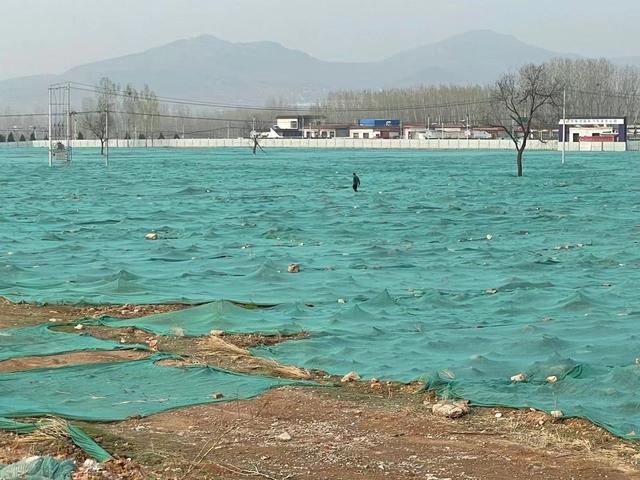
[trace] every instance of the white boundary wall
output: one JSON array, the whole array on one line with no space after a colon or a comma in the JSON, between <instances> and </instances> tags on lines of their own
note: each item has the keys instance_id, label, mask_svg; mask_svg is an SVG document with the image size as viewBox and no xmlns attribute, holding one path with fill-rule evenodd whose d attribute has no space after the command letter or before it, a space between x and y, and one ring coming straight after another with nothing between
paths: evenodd
<instances>
[{"instance_id":1,"label":"white boundary wall","mask_svg":"<svg viewBox=\"0 0 640 480\"><path fill-rule=\"evenodd\" d=\"M332 139L260 139L260 145L266 148L371 149L457 150L514 150L514 143L510 140L458 139L366 139L334 138ZM235 139L186 139L144 140L111 140L109 144L110 148L216 148L234 147L252 148L253 142L249 139L237 138ZM629 141L627 142L566 142L566 152L599 152L640 151L640 141ZM544 150L548 151L561 150L562 144L554 140L543 142L539 140L529 140L526 150ZM39 141L0 143L0 148L16 148L31 147L48 148L48 141ZM74 148L100 148L100 140L73 140L71 143Z\"/></svg>"},{"instance_id":2,"label":"white boundary wall","mask_svg":"<svg viewBox=\"0 0 640 480\"><path fill-rule=\"evenodd\" d=\"M265 148L284 148L353 149L404 149L427 150L514 150L514 145L511 140L457 139L367 139L333 138L331 139L260 139L260 145ZM147 147L194 148L252 147L253 143L250 139L238 138L240 139L176 139L154 140L110 140L109 148L143 148ZM526 150L549 150L554 151L558 149L558 141L541 142L540 140L529 140ZM0 143L0 147L37 147L48 148L48 141L35 141L31 142ZM71 143L73 148L100 148L100 140L73 140Z\"/></svg>"},{"instance_id":3,"label":"white boundary wall","mask_svg":"<svg viewBox=\"0 0 640 480\"><path fill-rule=\"evenodd\" d=\"M576 151L585 152L617 152L629 150L633 150L632 145L631 144L639 142L627 142L629 143L621 142L567 142L565 146L566 152L578 152ZM558 142L558 151L562 151L562 142Z\"/></svg>"},{"instance_id":4,"label":"white boundary wall","mask_svg":"<svg viewBox=\"0 0 640 480\"><path fill-rule=\"evenodd\" d=\"M510 140L456 139L366 139L335 138L331 139L260 139L260 145L266 148L353 149L403 149L426 150L514 150L514 143ZM251 148L254 143L249 139L186 139L144 140L111 140L109 144L110 148L213 148L238 147ZM599 152L640 151L640 141L630 141L626 142L566 142L566 152ZM562 144L554 140L545 142L538 140L529 140L527 150L561 151ZM12 148L33 147L48 148L48 141L39 141L0 143L0 148ZM73 148L100 148L100 140L75 140L71 142Z\"/></svg>"}]
</instances>

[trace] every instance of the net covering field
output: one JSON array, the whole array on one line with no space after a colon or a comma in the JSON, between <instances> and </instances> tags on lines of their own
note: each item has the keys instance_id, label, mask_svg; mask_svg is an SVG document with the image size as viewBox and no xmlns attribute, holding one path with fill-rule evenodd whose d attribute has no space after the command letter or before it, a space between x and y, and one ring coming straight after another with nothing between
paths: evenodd
<instances>
[{"instance_id":1,"label":"net covering field","mask_svg":"<svg viewBox=\"0 0 640 480\"><path fill-rule=\"evenodd\" d=\"M45 151L33 149L1 149L0 158L0 294L14 301L58 303L205 303L190 309L133 320L101 319L102 325L134 326L168 336L177 328L186 335L201 336L213 329L239 333L310 333L309 338L254 349L254 353L289 364L341 374L355 369L360 375L407 382L420 379L448 394L483 404L561 410L567 415L587 418L620 436L640 437L640 408L636 396L640 381L638 322L640 318L640 192L639 155L631 152L569 154L564 166L556 152L527 152L524 178L516 178L513 152L271 149L254 157L248 149L188 150L153 149L113 150L108 170L95 150L77 150L72 164L46 168ZM0 415L11 416L11 402L22 402L29 411L69 414L62 405L21 397L18 383ZM135 403L111 408L96 400L96 412L82 418L117 418L135 411ZM24 355L32 342L14 330L0 335L3 353L15 338L15 356ZM124 365L84 368L102 382L120 375ZM160 368L150 360L130 364L144 376ZM207 396L195 387L192 395L165 404L176 407ZM238 396L250 396L275 384L265 378ZM110 344L83 339L76 349L111 348ZM38 385L44 392L62 379L48 373ZM78 335L25 328L24 336ZM362 179L361 191L354 193L350 187L353 171ZM154 378L149 384L162 400L168 395ZM232 302L264 304L270 308L246 309ZM246 382L248 377L225 377L225 385ZM61 340L56 351L75 349L71 341ZM523 372L526 382L512 382L509 377ZM300 273L288 273L288 264L299 263ZM144 235L157 231L158 241L146 241ZM84 375L79 367L65 381Z\"/></svg>"}]
</instances>

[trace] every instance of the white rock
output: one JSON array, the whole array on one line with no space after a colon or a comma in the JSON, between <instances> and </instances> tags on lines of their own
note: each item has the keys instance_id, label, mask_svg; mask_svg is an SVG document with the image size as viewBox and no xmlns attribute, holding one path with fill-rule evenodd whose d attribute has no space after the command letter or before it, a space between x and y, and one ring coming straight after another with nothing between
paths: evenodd
<instances>
[{"instance_id":1,"label":"white rock","mask_svg":"<svg viewBox=\"0 0 640 480\"><path fill-rule=\"evenodd\" d=\"M183 337L185 336L184 329L179 327L173 327L175 328L171 328L170 331L171 335L178 337Z\"/></svg>"},{"instance_id":2,"label":"white rock","mask_svg":"<svg viewBox=\"0 0 640 480\"><path fill-rule=\"evenodd\" d=\"M546 377L546 381L549 383L553 383L552 384L557 382L558 380L557 376L553 375Z\"/></svg>"},{"instance_id":3,"label":"white rock","mask_svg":"<svg viewBox=\"0 0 640 480\"><path fill-rule=\"evenodd\" d=\"M494 415L496 416L494 417L499 419L503 417L503 414L500 412L498 412Z\"/></svg>"},{"instance_id":4,"label":"white rock","mask_svg":"<svg viewBox=\"0 0 640 480\"><path fill-rule=\"evenodd\" d=\"M492 240L493 238L494 237L490 234L487 234L485 238L487 239L485 240Z\"/></svg>"},{"instance_id":5,"label":"white rock","mask_svg":"<svg viewBox=\"0 0 640 480\"><path fill-rule=\"evenodd\" d=\"M281 434L277 436L276 435L276 439L282 441L289 441L292 439L291 435L287 432L285 432Z\"/></svg>"},{"instance_id":6,"label":"white rock","mask_svg":"<svg viewBox=\"0 0 640 480\"><path fill-rule=\"evenodd\" d=\"M157 234L158 233L152 232L145 234L145 239L148 240L157 240L158 237Z\"/></svg>"},{"instance_id":7,"label":"white rock","mask_svg":"<svg viewBox=\"0 0 640 480\"><path fill-rule=\"evenodd\" d=\"M342 304L346 304L346 300L342 298L339 298L337 301L337 303Z\"/></svg>"},{"instance_id":8,"label":"white rock","mask_svg":"<svg viewBox=\"0 0 640 480\"><path fill-rule=\"evenodd\" d=\"M224 331L220 330L215 330L215 329L210 331L210 336L220 337L224 336Z\"/></svg>"},{"instance_id":9,"label":"white rock","mask_svg":"<svg viewBox=\"0 0 640 480\"><path fill-rule=\"evenodd\" d=\"M523 382L527 379L526 378L525 374L521 373L515 375L510 378L511 381L516 382Z\"/></svg>"},{"instance_id":10,"label":"white rock","mask_svg":"<svg viewBox=\"0 0 640 480\"><path fill-rule=\"evenodd\" d=\"M74 326L74 329L77 330L82 330L84 327L84 325L80 324L78 324Z\"/></svg>"},{"instance_id":11,"label":"white rock","mask_svg":"<svg viewBox=\"0 0 640 480\"><path fill-rule=\"evenodd\" d=\"M554 410L550 412L550 414L553 418L558 419L563 417L563 412L559 410Z\"/></svg>"},{"instance_id":12,"label":"white rock","mask_svg":"<svg viewBox=\"0 0 640 480\"><path fill-rule=\"evenodd\" d=\"M432 406L432 412L437 415L452 419L461 417L469 412L468 402L463 401L461 402L438 402Z\"/></svg>"},{"instance_id":13,"label":"white rock","mask_svg":"<svg viewBox=\"0 0 640 480\"><path fill-rule=\"evenodd\" d=\"M101 468L97 461L92 459L86 459L83 464L82 466L84 470L95 472L100 471Z\"/></svg>"},{"instance_id":14,"label":"white rock","mask_svg":"<svg viewBox=\"0 0 640 480\"><path fill-rule=\"evenodd\" d=\"M360 377L358 373L352 371L343 376L341 380L342 383L346 383L355 381L360 380Z\"/></svg>"},{"instance_id":15,"label":"white rock","mask_svg":"<svg viewBox=\"0 0 640 480\"><path fill-rule=\"evenodd\" d=\"M295 263L291 263L293 264L289 264L287 270L290 273L298 273L300 270L300 265Z\"/></svg>"}]
</instances>

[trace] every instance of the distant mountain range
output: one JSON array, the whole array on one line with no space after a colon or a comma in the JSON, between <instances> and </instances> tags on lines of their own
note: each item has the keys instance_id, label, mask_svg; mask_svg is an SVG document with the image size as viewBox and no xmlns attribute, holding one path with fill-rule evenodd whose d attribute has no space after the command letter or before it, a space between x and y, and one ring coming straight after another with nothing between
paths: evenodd
<instances>
[{"instance_id":1,"label":"distant mountain range","mask_svg":"<svg viewBox=\"0 0 640 480\"><path fill-rule=\"evenodd\" d=\"M424 84L485 84L493 81L501 74L528 62L543 62L556 57L578 57L572 54L555 52L524 43L515 37L486 30L479 30L456 35L438 42L404 51L379 62L349 63L322 61L302 52L271 42L232 43L207 35L177 41L139 53L77 66L59 75L37 75L0 81L0 113L8 107L14 111L43 111L47 104L47 86L55 82L72 81L95 84L105 75L121 84L131 83L138 88L147 83L160 96L240 104L263 104L270 99L281 97L299 103L315 101L335 89L373 89ZM640 57L614 60L619 63L640 64Z\"/></svg>"}]
</instances>

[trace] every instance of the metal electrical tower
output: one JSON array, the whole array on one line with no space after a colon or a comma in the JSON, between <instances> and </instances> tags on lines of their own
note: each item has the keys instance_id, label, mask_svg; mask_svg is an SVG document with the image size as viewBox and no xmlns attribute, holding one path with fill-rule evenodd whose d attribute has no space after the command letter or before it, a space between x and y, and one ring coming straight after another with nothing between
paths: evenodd
<instances>
[{"instance_id":1,"label":"metal electrical tower","mask_svg":"<svg viewBox=\"0 0 640 480\"><path fill-rule=\"evenodd\" d=\"M48 137L49 141L48 148L48 152L49 166L51 167L54 159L58 160L62 160L68 163L72 160L72 147L71 142L72 138L71 125L72 121L71 100L71 87L69 83L57 83L49 86L48 92L49 96Z\"/></svg>"}]
</instances>

